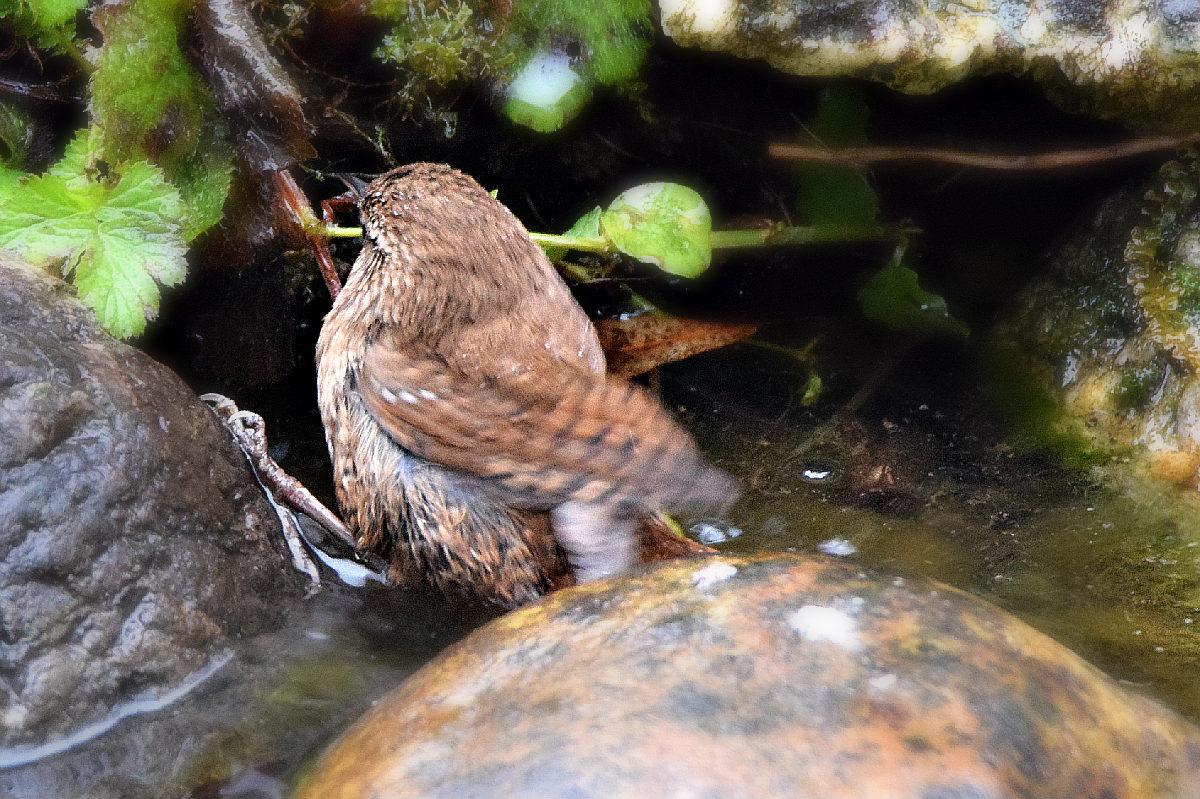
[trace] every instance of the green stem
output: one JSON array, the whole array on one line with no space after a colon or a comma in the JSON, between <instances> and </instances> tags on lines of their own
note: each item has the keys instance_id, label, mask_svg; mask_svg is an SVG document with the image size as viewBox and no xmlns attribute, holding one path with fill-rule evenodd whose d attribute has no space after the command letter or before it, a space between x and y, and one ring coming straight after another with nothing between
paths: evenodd
<instances>
[{"instance_id":1,"label":"green stem","mask_svg":"<svg viewBox=\"0 0 1200 799\"><path fill-rule=\"evenodd\" d=\"M593 269L567 260L557 261L557 266L563 274L576 283L585 284L595 279L597 275ZM647 299L625 285L624 287L628 293L628 300L635 310L643 312L656 310L657 306Z\"/></svg>"},{"instance_id":2,"label":"green stem","mask_svg":"<svg viewBox=\"0 0 1200 799\"><path fill-rule=\"evenodd\" d=\"M773 228L711 231L710 242L713 249L722 249L835 242L851 242L895 239L909 233L911 229L896 227L828 226L779 226ZM610 241L602 237L577 237L561 234L530 232L531 239L544 248L551 247L602 254L611 254L617 251ZM312 233L330 238L356 238L364 235L361 227L329 226L319 222L312 223Z\"/></svg>"},{"instance_id":3,"label":"green stem","mask_svg":"<svg viewBox=\"0 0 1200 799\"><path fill-rule=\"evenodd\" d=\"M792 358L802 363L811 363L813 359L811 353L819 338L815 338L802 348L789 347L751 337L743 340L742 343Z\"/></svg>"},{"instance_id":4,"label":"green stem","mask_svg":"<svg viewBox=\"0 0 1200 799\"><path fill-rule=\"evenodd\" d=\"M562 260L557 263L558 267L568 278L577 283L586 283L596 278L592 270L585 266L566 260Z\"/></svg>"},{"instance_id":5,"label":"green stem","mask_svg":"<svg viewBox=\"0 0 1200 799\"><path fill-rule=\"evenodd\" d=\"M579 251L603 254L614 252L616 250L606 238L584 238L572 236L531 232L530 236L534 242L545 248L550 247L556 247Z\"/></svg>"},{"instance_id":6,"label":"green stem","mask_svg":"<svg viewBox=\"0 0 1200 799\"><path fill-rule=\"evenodd\" d=\"M333 225L327 225L319 221L315 221L311 232L315 234L328 238L361 238L364 230L360 227L345 227Z\"/></svg>"}]
</instances>

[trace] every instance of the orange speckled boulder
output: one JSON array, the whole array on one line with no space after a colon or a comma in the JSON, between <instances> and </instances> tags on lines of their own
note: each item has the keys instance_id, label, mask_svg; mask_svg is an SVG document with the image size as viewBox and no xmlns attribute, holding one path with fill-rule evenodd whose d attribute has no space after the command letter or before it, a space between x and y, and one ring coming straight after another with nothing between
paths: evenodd
<instances>
[{"instance_id":1,"label":"orange speckled boulder","mask_svg":"<svg viewBox=\"0 0 1200 799\"><path fill-rule=\"evenodd\" d=\"M845 563L804 556L672 562L641 574L565 590L485 626L431 662L369 712L324 755L300 790L301 797L535 797L1014 796L1200 796L1200 729L1146 697L1129 692L1050 638L980 600L937 583L869 575Z\"/></svg>"}]
</instances>

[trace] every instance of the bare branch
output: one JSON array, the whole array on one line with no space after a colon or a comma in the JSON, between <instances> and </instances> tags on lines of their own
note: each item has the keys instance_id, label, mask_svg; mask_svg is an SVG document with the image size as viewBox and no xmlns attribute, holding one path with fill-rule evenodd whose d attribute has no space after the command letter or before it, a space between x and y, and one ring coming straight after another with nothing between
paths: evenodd
<instances>
[{"instance_id":1,"label":"bare branch","mask_svg":"<svg viewBox=\"0 0 1200 799\"><path fill-rule=\"evenodd\" d=\"M768 145L769 154L775 158L855 166L860 166L889 161L919 161L945 163L985 169L1017 171L1047 170L1095 164L1200 143L1200 133L1139 138L1098 148L1056 151L1029 155L1017 155L974 153L934 148L901 146L874 146L838 149L776 142Z\"/></svg>"}]
</instances>

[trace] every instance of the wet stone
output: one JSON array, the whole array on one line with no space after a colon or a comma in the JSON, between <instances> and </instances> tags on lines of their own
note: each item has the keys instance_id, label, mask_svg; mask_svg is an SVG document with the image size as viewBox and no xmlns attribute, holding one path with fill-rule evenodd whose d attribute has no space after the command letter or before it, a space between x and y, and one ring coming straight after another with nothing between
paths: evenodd
<instances>
[{"instance_id":1,"label":"wet stone","mask_svg":"<svg viewBox=\"0 0 1200 799\"><path fill-rule=\"evenodd\" d=\"M1041 443L1053 445L1070 466L1129 460L1163 482L1193 488L1200 482L1200 299L1200 163L1193 155L1166 163L1150 180L1110 197L1054 254L1048 271L1017 297L992 335L994 390Z\"/></svg>"},{"instance_id":2,"label":"wet stone","mask_svg":"<svg viewBox=\"0 0 1200 799\"><path fill-rule=\"evenodd\" d=\"M175 375L143 354L103 333L66 284L27 264L0 255L0 467L0 656L3 666L0 723L0 795L136 794L139 777L168 772L182 742L121 740L118 734L103 734L125 716L164 704L217 672L230 657L231 641L274 626L305 587L276 542L278 523L241 455L213 415ZM73 756L43 757L91 738L101 745L81 761Z\"/></svg>"},{"instance_id":3,"label":"wet stone","mask_svg":"<svg viewBox=\"0 0 1200 799\"><path fill-rule=\"evenodd\" d=\"M1196 123L1200 80L1200 36L1194 3L1163 3L1150 0L1065 0L1031 3L1026 0L975 0L953 3L928 0L875 0L868 2L777 0L664 0L660 4L662 30L680 45L764 60L782 71L805 76L844 76L879 81L902 93L929 94L973 76L1000 74L1028 76L1042 84L1052 98L1072 110L1125 119L1143 127L1188 128Z\"/></svg>"},{"instance_id":4,"label":"wet stone","mask_svg":"<svg viewBox=\"0 0 1200 799\"><path fill-rule=\"evenodd\" d=\"M1063 647L1013 617L967 594L930 581L875 576L832 559L778 555L669 563L628 577L564 590L489 624L438 657L380 702L323 755L300 792L301 797L638 796L1053 796L1196 795L1200 774L1192 754L1200 741L1200 730L1152 700L1125 689ZM723 579L705 585L695 574L722 565Z\"/></svg>"}]
</instances>

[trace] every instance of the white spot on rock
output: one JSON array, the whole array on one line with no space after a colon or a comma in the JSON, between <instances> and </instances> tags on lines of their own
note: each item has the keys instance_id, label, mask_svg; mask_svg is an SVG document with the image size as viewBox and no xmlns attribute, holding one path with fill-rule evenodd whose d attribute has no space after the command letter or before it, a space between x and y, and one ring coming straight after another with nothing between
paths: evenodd
<instances>
[{"instance_id":1,"label":"white spot on rock","mask_svg":"<svg viewBox=\"0 0 1200 799\"><path fill-rule=\"evenodd\" d=\"M820 551L826 554L839 557L845 557L853 555L857 553L857 548L852 542L845 538L837 537L825 540L819 543L817 547Z\"/></svg>"},{"instance_id":2,"label":"white spot on rock","mask_svg":"<svg viewBox=\"0 0 1200 799\"><path fill-rule=\"evenodd\" d=\"M659 6L664 30L671 37L701 34L725 35L733 32L737 22L738 4L732 0L660 0Z\"/></svg>"},{"instance_id":3,"label":"white spot on rock","mask_svg":"<svg viewBox=\"0 0 1200 799\"><path fill-rule=\"evenodd\" d=\"M702 568L698 569L692 573L692 583L698 590L706 590L714 585L731 577L737 573L737 568L728 563L719 560L715 560Z\"/></svg>"},{"instance_id":4,"label":"white spot on rock","mask_svg":"<svg viewBox=\"0 0 1200 799\"><path fill-rule=\"evenodd\" d=\"M891 689L897 683L898 679L894 673L887 673L871 678L868 682L869 686L876 691L886 691Z\"/></svg>"},{"instance_id":5,"label":"white spot on rock","mask_svg":"<svg viewBox=\"0 0 1200 799\"><path fill-rule=\"evenodd\" d=\"M857 650L863 647L857 633L857 627L854 619L843 611L831 607L815 605L806 605L789 614L787 618L788 624L807 641L826 641L850 650Z\"/></svg>"}]
</instances>

